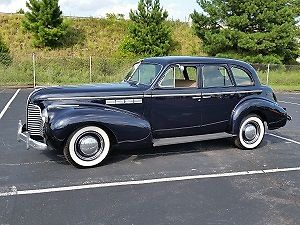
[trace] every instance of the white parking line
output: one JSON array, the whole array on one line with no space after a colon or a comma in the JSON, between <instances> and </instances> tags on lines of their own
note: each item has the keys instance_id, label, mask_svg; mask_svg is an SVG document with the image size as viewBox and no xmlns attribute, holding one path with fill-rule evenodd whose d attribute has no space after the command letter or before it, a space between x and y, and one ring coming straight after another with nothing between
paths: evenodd
<instances>
[{"instance_id":1,"label":"white parking line","mask_svg":"<svg viewBox=\"0 0 300 225\"><path fill-rule=\"evenodd\" d=\"M10 105L16 97L17 95L20 91L20 89L18 89L12 97L5 106L3 110L1 111L0 116L0 120L2 118L9 107Z\"/></svg>"},{"instance_id":2,"label":"white parking line","mask_svg":"<svg viewBox=\"0 0 300 225\"><path fill-rule=\"evenodd\" d=\"M275 134L267 133L267 135L269 135L283 140L294 143L300 145L300 142L290 139L276 135Z\"/></svg>"},{"instance_id":3,"label":"white parking line","mask_svg":"<svg viewBox=\"0 0 300 225\"><path fill-rule=\"evenodd\" d=\"M280 103L284 103L289 104L296 105L300 106L300 104L298 103L291 102L283 101L279 101Z\"/></svg>"},{"instance_id":4,"label":"white parking line","mask_svg":"<svg viewBox=\"0 0 300 225\"><path fill-rule=\"evenodd\" d=\"M38 194L58 192L73 191L77 190L92 189L101 188L114 187L123 186L142 185L160 183L194 180L214 178L227 177L247 176L251 175L266 174L270 174L295 171L300 171L300 167L296 167L294 168L287 168L277 169L261 170L251 171L235 172L227 173L213 174L201 175L187 176L175 177L161 178L145 180L127 181L120 182L104 183L91 184L87 185L83 185L63 187L50 188L31 190L17 190L16 186L9 187L9 191L0 193L0 197L12 196L21 195L27 195Z\"/></svg>"}]
</instances>

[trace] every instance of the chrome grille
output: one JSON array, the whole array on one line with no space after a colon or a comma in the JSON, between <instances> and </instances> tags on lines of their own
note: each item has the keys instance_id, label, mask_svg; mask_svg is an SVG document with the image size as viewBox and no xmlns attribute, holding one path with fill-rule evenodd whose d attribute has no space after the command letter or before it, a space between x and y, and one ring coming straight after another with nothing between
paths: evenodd
<instances>
[{"instance_id":1,"label":"chrome grille","mask_svg":"<svg viewBox=\"0 0 300 225\"><path fill-rule=\"evenodd\" d=\"M43 122L41 113L41 109L37 106L31 103L29 103L27 109L27 127L28 131L31 136L42 136L43 132Z\"/></svg>"}]
</instances>

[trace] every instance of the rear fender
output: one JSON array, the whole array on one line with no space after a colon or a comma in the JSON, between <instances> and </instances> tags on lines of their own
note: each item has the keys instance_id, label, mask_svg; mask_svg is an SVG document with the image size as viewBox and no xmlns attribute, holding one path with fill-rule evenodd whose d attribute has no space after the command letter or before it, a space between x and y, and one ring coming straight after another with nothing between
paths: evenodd
<instances>
[{"instance_id":1,"label":"rear fender","mask_svg":"<svg viewBox=\"0 0 300 225\"><path fill-rule=\"evenodd\" d=\"M252 114L256 114L262 118L267 124L269 129L276 129L285 125L287 121L288 116L285 110L276 103L267 99L263 98L252 98L241 102L237 105L233 111L231 118L230 127L230 133L234 134L238 134L241 122L247 115Z\"/></svg>"},{"instance_id":2,"label":"rear fender","mask_svg":"<svg viewBox=\"0 0 300 225\"><path fill-rule=\"evenodd\" d=\"M63 107L62 106L47 106L49 118L46 128L46 135L50 137L53 140L60 143L65 142L72 132L81 127L85 126L96 125L106 130L109 134L113 135L116 144L135 142L152 142L151 128L150 123L140 116L136 114L120 109L104 105L92 104L82 104L78 106Z\"/></svg>"}]
</instances>

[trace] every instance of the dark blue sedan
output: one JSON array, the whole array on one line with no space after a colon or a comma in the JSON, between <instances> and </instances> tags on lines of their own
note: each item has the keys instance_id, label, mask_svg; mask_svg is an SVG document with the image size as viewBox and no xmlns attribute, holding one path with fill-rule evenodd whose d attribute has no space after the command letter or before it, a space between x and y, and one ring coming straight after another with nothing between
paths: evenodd
<instances>
[{"instance_id":1,"label":"dark blue sedan","mask_svg":"<svg viewBox=\"0 0 300 225\"><path fill-rule=\"evenodd\" d=\"M44 150L49 147L62 150L67 160L72 164L78 167L92 167L98 165L105 159L113 145L148 146L153 146L224 137L224 134L232 136L237 147L244 149L253 149L259 146L264 137L266 126L271 130L283 127L291 119L284 108L280 107L271 88L261 85L256 72L249 64L236 60L202 57L160 57L156 58L147 58L135 63L122 83L78 86L52 87L37 89L29 96L27 106L27 121L24 125L20 122L18 132L19 139L25 141L28 147Z\"/></svg>"}]
</instances>

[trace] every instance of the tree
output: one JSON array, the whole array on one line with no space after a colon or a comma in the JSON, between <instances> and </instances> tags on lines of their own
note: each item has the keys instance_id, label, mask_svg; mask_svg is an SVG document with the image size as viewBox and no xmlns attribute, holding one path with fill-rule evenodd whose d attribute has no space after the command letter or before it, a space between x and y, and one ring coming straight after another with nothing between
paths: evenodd
<instances>
[{"instance_id":1,"label":"tree","mask_svg":"<svg viewBox=\"0 0 300 225\"><path fill-rule=\"evenodd\" d=\"M21 8L15 13L20 14L25 14L25 13L24 9Z\"/></svg>"},{"instance_id":2,"label":"tree","mask_svg":"<svg viewBox=\"0 0 300 225\"><path fill-rule=\"evenodd\" d=\"M221 56L239 58L252 62L269 63L286 63L293 62L299 55L299 44L297 40L299 29L297 26L297 20L300 14L300 4L299 0L250 0L196 0L204 12L199 14L196 10L191 16L193 21L193 27L197 35L202 39L205 50L209 54L215 56Z\"/></svg>"},{"instance_id":3,"label":"tree","mask_svg":"<svg viewBox=\"0 0 300 225\"><path fill-rule=\"evenodd\" d=\"M170 51L172 39L171 38L171 32L170 27L166 24L166 20L169 14L160 6L160 0L140 0L138 4L138 10L135 11L131 10L129 15L132 22L129 27L129 33L127 37L124 42L123 47L124 50L135 54L141 55L156 56L167 55Z\"/></svg>"},{"instance_id":4,"label":"tree","mask_svg":"<svg viewBox=\"0 0 300 225\"><path fill-rule=\"evenodd\" d=\"M66 23L64 23L62 16L62 12L58 4L58 0L30 0L25 4L30 11L25 13L25 17L23 21L23 27L28 31L32 32L34 37L34 45L41 47L47 46L48 47L56 47L61 45L63 37L66 35L68 27Z\"/></svg>"},{"instance_id":5,"label":"tree","mask_svg":"<svg viewBox=\"0 0 300 225\"><path fill-rule=\"evenodd\" d=\"M106 19L115 21L118 20L124 20L125 19L125 15L123 14L108 13L106 15Z\"/></svg>"},{"instance_id":6,"label":"tree","mask_svg":"<svg viewBox=\"0 0 300 225\"><path fill-rule=\"evenodd\" d=\"M0 64L2 64L6 66L10 65L12 61L12 58L11 58L9 49L2 39L1 35L0 38Z\"/></svg>"}]
</instances>

